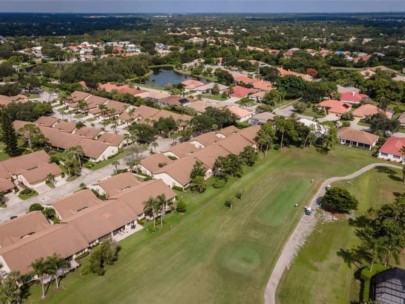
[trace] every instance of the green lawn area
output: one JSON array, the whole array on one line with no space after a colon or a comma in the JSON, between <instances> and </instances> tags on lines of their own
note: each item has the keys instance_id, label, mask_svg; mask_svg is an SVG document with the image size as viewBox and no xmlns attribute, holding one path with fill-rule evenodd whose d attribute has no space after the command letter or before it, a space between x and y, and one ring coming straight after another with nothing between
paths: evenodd
<instances>
[{"instance_id":1,"label":"green lawn area","mask_svg":"<svg viewBox=\"0 0 405 304\"><path fill-rule=\"evenodd\" d=\"M86 116L85 114L77 114L73 116L74 118L78 119L82 118Z\"/></svg>"},{"instance_id":2,"label":"green lawn area","mask_svg":"<svg viewBox=\"0 0 405 304\"><path fill-rule=\"evenodd\" d=\"M212 100L223 101L227 99L227 98L222 97L222 95L205 94L204 94L202 94L201 97L203 98L214 99Z\"/></svg>"},{"instance_id":3,"label":"green lawn area","mask_svg":"<svg viewBox=\"0 0 405 304\"><path fill-rule=\"evenodd\" d=\"M324 223L319 223L316 229L298 255L296 261L284 276L283 281L278 290L279 302L283 304L294 303L329 303L340 304L358 302L361 284L353 278L356 267L349 268L336 253L340 248L347 249L352 248L358 241L354 234L353 228L349 226L347 219L340 219L334 222ZM338 182L333 185L345 188L359 200L359 209L355 214L361 214L371 207L377 208L394 200L394 193L405 193L405 186L400 180L402 176L401 170L395 170L395 174L382 173L374 169L351 181ZM401 264L405 267L405 253L401 259Z\"/></svg>"},{"instance_id":4,"label":"green lawn area","mask_svg":"<svg viewBox=\"0 0 405 304\"><path fill-rule=\"evenodd\" d=\"M272 268L285 241L302 215L302 208L294 208L295 203L303 207L320 185L325 178L337 175L346 175L376 160L370 156L370 151L338 146L328 155L321 154L312 149L289 149L271 152L253 168L245 169L245 175L239 179L233 179L222 189L208 188L204 194L180 193L189 206L185 216L174 213L165 217L166 225L157 232L151 232L146 229L121 242L122 247L119 260L114 266L108 267L106 274L100 278L93 275L81 276L79 269L69 275L62 282L62 291L54 292L52 285L48 294L47 303L83 303L118 303L262 303L263 293ZM30 289L31 296L26 303L40 303L40 286ZM237 192L243 190L242 200L235 199L232 211L224 206L225 200L234 197Z\"/></svg>"},{"instance_id":5,"label":"green lawn area","mask_svg":"<svg viewBox=\"0 0 405 304\"><path fill-rule=\"evenodd\" d=\"M363 126L368 127L370 126L370 124L362 120L361 119L358 123L359 126Z\"/></svg>"},{"instance_id":6,"label":"green lawn area","mask_svg":"<svg viewBox=\"0 0 405 304\"><path fill-rule=\"evenodd\" d=\"M5 149L6 147L4 143L0 143L0 161L1 161L5 160L9 158L9 155L6 153Z\"/></svg>"},{"instance_id":7,"label":"green lawn area","mask_svg":"<svg viewBox=\"0 0 405 304\"><path fill-rule=\"evenodd\" d=\"M327 116L324 113L322 114L317 113L313 111L311 106L310 106L301 114L304 115L309 116L317 118L321 118Z\"/></svg>"},{"instance_id":8,"label":"green lawn area","mask_svg":"<svg viewBox=\"0 0 405 304\"><path fill-rule=\"evenodd\" d=\"M104 167L113 163L114 161L119 160L123 157L122 153L120 153L108 159L97 163L90 169L94 171Z\"/></svg>"}]
</instances>

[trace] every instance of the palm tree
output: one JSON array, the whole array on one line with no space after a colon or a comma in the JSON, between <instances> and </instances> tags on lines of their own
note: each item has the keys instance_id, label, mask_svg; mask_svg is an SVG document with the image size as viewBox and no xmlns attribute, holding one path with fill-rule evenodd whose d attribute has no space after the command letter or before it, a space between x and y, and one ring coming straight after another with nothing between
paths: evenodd
<instances>
[{"instance_id":1,"label":"palm tree","mask_svg":"<svg viewBox=\"0 0 405 304\"><path fill-rule=\"evenodd\" d=\"M45 292L44 283L45 275L47 275L49 271L49 266L46 260L43 259L45 258L38 258L40 259L36 259L31 265L32 269L33 267L34 272L38 277L41 283L42 292L41 299L44 299L45 297Z\"/></svg>"},{"instance_id":2,"label":"palm tree","mask_svg":"<svg viewBox=\"0 0 405 304\"><path fill-rule=\"evenodd\" d=\"M46 261L49 266L49 272L54 275L56 285L56 289L59 289L59 283L60 271L65 268L69 268L69 264L67 261L56 254L53 254L55 255L49 257Z\"/></svg>"},{"instance_id":3,"label":"palm tree","mask_svg":"<svg viewBox=\"0 0 405 304\"><path fill-rule=\"evenodd\" d=\"M53 186L55 186L55 181L56 183L55 177L56 176L51 173L49 173L47 177L46 182Z\"/></svg>"},{"instance_id":4,"label":"palm tree","mask_svg":"<svg viewBox=\"0 0 405 304\"><path fill-rule=\"evenodd\" d=\"M156 227L156 216L160 208L159 203L156 199L151 198L145 202L144 205L145 205L144 208L145 212L152 212L153 219L154 223L154 227Z\"/></svg>"},{"instance_id":5,"label":"palm tree","mask_svg":"<svg viewBox=\"0 0 405 304\"><path fill-rule=\"evenodd\" d=\"M87 113L87 103L83 100L79 100L78 103L78 107L81 112L83 112Z\"/></svg>"},{"instance_id":6,"label":"palm tree","mask_svg":"<svg viewBox=\"0 0 405 304\"><path fill-rule=\"evenodd\" d=\"M160 226L164 225L163 224L163 216L164 216L166 212L166 208L167 206L165 194L162 194L158 196L156 200L157 200L157 204L160 210Z\"/></svg>"},{"instance_id":7,"label":"palm tree","mask_svg":"<svg viewBox=\"0 0 405 304\"><path fill-rule=\"evenodd\" d=\"M118 173L118 165L121 163L117 160L116 160L112 162L112 166L113 164L115 168L115 173Z\"/></svg>"},{"instance_id":8,"label":"palm tree","mask_svg":"<svg viewBox=\"0 0 405 304\"><path fill-rule=\"evenodd\" d=\"M17 304L21 303L21 295L22 293L20 281L21 281L21 277L19 272L11 271L7 276L7 277L2 280L2 284L0 286L0 297L1 303L15 304L16 302Z\"/></svg>"}]
</instances>

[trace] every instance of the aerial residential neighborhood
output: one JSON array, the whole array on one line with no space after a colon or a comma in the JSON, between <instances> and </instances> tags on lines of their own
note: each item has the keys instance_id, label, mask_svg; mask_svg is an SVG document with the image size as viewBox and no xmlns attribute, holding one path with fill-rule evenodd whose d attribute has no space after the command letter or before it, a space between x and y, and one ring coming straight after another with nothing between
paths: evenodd
<instances>
[{"instance_id":1,"label":"aerial residential neighborhood","mask_svg":"<svg viewBox=\"0 0 405 304\"><path fill-rule=\"evenodd\" d=\"M405 6L399 1L346 1L343 8L327 1L170 1L69 1L4 1L0 8L0 302L9 304L32 303L260 303L269 304L358 303L405 304L405 73Z\"/></svg>"}]
</instances>

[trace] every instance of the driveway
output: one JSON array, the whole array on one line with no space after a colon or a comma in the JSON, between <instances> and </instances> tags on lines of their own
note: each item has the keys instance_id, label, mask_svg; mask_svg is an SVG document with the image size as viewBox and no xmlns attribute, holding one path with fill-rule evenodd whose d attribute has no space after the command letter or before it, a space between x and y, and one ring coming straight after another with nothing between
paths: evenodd
<instances>
[{"instance_id":1,"label":"driveway","mask_svg":"<svg viewBox=\"0 0 405 304\"><path fill-rule=\"evenodd\" d=\"M317 218L315 215L307 216L303 214L295 229L285 244L272 272L266 287L264 297L264 304L276 304L276 291L285 270L289 268L300 248L305 242L307 237L311 234L317 223ZM315 209L321 197L325 194L327 186L335 182L345 180L351 180L376 167L381 166L399 169L403 167L384 163L375 163L364 167L361 169L349 175L342 177L333 177L324 181L308 205L308 207Z\"/></svg>"},{"instance_id":2,"label":"driveway","mask_svg":"<svg viewBox=\"0 0 405 304\"><path fill-rule=\"evenodd\" d=\"M18 202L14 202L5 208L0 208L0 223L8 220L13 216L18 216L27 212L31 204L35 203L39 203L43 205L50 205L55 201L75 192L80 189L80 184L91 185L113 174L115 170L115 166L111 165L107 166L95 171L84 169L82 171L82 175L73 181L64 184L54 189L50 188L44 192L27 200ZM154 148L154 152L159 152L164 151L170 148L173 141L172 139L160 138L157 139L158 147ZM140 157L144 158L150 155L150 151L146 150ZM121 165L117 167L120 169L128 168L121 159Z\"/></svg>"}]
</instances>

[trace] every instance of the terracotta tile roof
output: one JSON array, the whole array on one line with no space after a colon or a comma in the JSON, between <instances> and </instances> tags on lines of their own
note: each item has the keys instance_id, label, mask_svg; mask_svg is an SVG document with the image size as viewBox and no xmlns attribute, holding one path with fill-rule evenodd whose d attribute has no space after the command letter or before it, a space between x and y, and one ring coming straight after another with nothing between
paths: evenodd
<instances>
[{"instance_id":1,"label":"terracotta tile roof","mask_svg":"<svg viewBox=\"0 0 405 304\"><path fill-rule=\"evenodd\" d=\"M95 159L99 158L106 150L106 149L112 145L110 145L103 142L100 142L96 140L86 139L81 139L79 145L83 148L83 152L85 156L90 158Z\"/></svg>"},{"instance_id":2,"label":"terracotta tile roof","mask_svg":"<svg viewBox=\"0 0 405 304\"><path fill-rule=\"evenodd\" d=\"M405 146L405 138L391 137L382 145L382 146L379 151L381 153L386 153L391 155L402 156L401 148L404 146Z\"/></svg>"},{"instance_id":3,"label":"terracotta tile roof","mask_svg":"<svg viewBox=\"0 0 405 304\"><path fill-rule=\"evenodd\" d=\"M338 130L337 135L339 138L350 141L364 144L373 145L377 142L379 137L373 134L363 131L356 130L349 127L345 127Z\"/></svg>"},{"instance_id":4,"label":"terracotta tile roof","mask_svg":"<svg viewBox=\"0 0 405 304\"><path fill-rule=\"evenodd\" d=\"M159 99L159 103L162 104L172 106L182 106L182 105L190 103L192 100L189 98L178 96L172 95L167 97Z\"/></svg>"},{"instance_id":5,"label":"terracotta tile roof","mask_svg":"<svg viewBox=\"0 0 405 304\"><path fill-rule=\"evenodd\" d=\"M227 107L229 111L237 117L239 118L243 118L252 115L252 112L248 110L242 108L238 106L232 105Z\"/></svg>"},{"instance_id":6,"label":"terracotta tile roof","mask_svg":"<svg viewBox=\"0 0 405 304\"><path fill-rule=\"evenodd\" d=\"M259 82L259 80L250 78L246 76L238 75L239 76L234 76L234 81L237 82L242 82L248 84L253 84L257 82Z\"/></svg>"},{"instance_id":7,"label":"terracotta tile roof","mask_svg":"<svg viewBox=\"0 0 405 304\"><path fill-rule=\"evenodd\" d=\"M359 94L351 92L342 92L344 93L340 93L340 101L344 102L348 102L359 103L364 99L369 98L369 96L365 94Z\"/></svg>"},{"instance_id":8,"label":"terracotta tile roof","mask_svg":"<svg viewBox=\"0 0 405 304\"><path fill-rule=\"evenodd\" d=\"M253 82L253 87L256 89L264 91L269 91L273 89L272 84L271 82L265 81L258 81L254 83Z\"/></svg>"},{"instance_id":9,"label":"terracotta tile roof","mask_svg":"<svg viewBox=\"0 0 405 304\"><path fill-rule=\"evenodd\" d=\"M336 100L326 100L319 103L318 106L324 108L330 113L338 114L342 114L347 112L351 109L351 105L347 103L344 103L340 101Z\"/></svg>"},{"instance_id":10,"label":"terracotta tile roof","mask_svg":"<svg viewBox=\"0 0 405 304\"><path fill-rule=\"evenodd\" d=\"M69 217L77 213L102 203L93 192L89 188L81 191L72 194L54 202L52 204L53 207L62 219Z\"/></svg>"},{"instance_id":11,"label":"terracotta tile roof","mask_svg":"<svg viewBox=\"0 0 405 304\"><path fill-rule=\"evenodd\" d=\"M120 192L130 188L136 187L142 183L130 172L126 172L126 173L119 174L111 177L100 182L98 184L107 194L110 197L119 194Z\"/></svg>"},{"instance_id":12,"label":"terracotta tile roof","mask_svg":"<svg viewBox=\"0 0 405 304\"><path fill-rule=\"evenodd\" d=\"M119 134L109 133L104 133L96 140L105 143L106 143L112 146L119 147L125 139L123 135Z\"/></svg>"},{"instance_id":13,"label":"terracotta tile roof","mask_svg":"<svg viewBox=\"0 0 405 304\"><path fill-rule=\"evenodd\" d=\"M243 86L235 86L232 88L233 92L231 95L232 97L236 97L241 98L249 96L247 95L255 92L255 89L242 87Z\"/></svg>"},{"instance_id":14,"label":"terracotta tile roof","mask_svg":"<svg viewBox=\"0 0 405 304\"><path fill-rule=\"evenodd\" d=\"M150 156L140 161L140 165L141 165L148 170L154 174L160 171L161 168L173 162L173 160L172 160L163 154L162 153L158 153Z\"/></svg>"},{"instance_id":15,"label":"terracotta tile roof","mask_svg":"<svg viewBox=\"0 0 405 304\"><path fill-rule=\"evenodd\" d=\"M54 118L55 117L42 116L36 120L35 123L38 125L47 127L51 127L58 122L58 119Z\"/></svg>"},{"instance_id":16,"label":"terracotta tile roof","mask_svg":"<svg viewBox=\"0 0 405 304\"><path fill-rule=\"evenodd\" d=\"M0 248L6 247L19 241L23 238L44 230L52 226L45 217L40 211L35 211L23 215L7 222L0 224Z\"/></svg>"},{"instance_id":17,"label":"terracotta tile roof","mask_svg":"<svg viewBox=\"0 0 405 304\"><path fill-rule=\"evenodd\" d=\"M194 89L196 88L204 85L204 83L196 80L188 79L190 80L186 80L181 83L185 86L185 89Z\"/></svg>"},{"instance_id":18,"label":"terracotta tile roof","mask_svg":"<svg viewBox=\"0 0 405 304\"><path fill-rule=\"evenodd\" d=\"M140 117L146 119L146 118L150 118L157 114L160 110L158 109L142 105L136 109L134 113L135 117Z\"/></svg>"},{"instance_id":19,"label":"terracotta tile roof","mask_svg":"<svg viewBox=\"0 0 405 304\"><path fill-rule=\"evenodd\" d=\"M100 107L99 106L99 105L104 104L109 100L106 98L101 97L92 95L90 95L86 100L87 105L89 109L94 108Z\"/></svg>"},{"instance_id":20,"label":"terracotta tile roof","mask_svg":"<svg viewBox=\"0 0 405 304\"><path fill-rule=\"evenodd\" d=\"M365 117L374 115L378 113L384 113L384 111L383 111L376 106L371 104L366 104L362 105L353 111L353 115L356 117L365 118ZM390 112L385 112L386 116L391 119L393 114Z\"/></svg>"}]
</instances>

